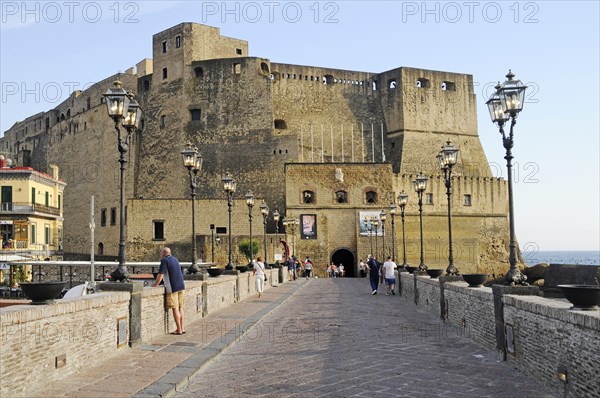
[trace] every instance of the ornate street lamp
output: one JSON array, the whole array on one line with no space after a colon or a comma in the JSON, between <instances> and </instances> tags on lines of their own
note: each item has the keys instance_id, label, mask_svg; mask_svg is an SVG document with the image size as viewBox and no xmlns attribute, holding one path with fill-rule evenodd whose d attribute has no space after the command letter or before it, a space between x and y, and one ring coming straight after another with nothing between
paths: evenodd
<instances>
[{"instance_id":1,"label":"ornate street lamp","mask_svg":"<svg viewBox=\"0 0 600 398\"><path fill-rule=\"evenodd\" d=\"M378 229L379 221L376 217L372 217L371 221L373 232L374 230L375 238L375 258L379 259L378 252Z\"/></svg>"},{"instance_id":2,"label":"ornate street lamp","mask_svg":"<svg viewBox=\"0 0 600 398\"><path fill-rule=\"evenodd\" d=\"M197 147L192 147L192 143L188 143L186 147L181 152L183 159L183 166L188 169L188 171L190 182L192 209L192 263L187 272L191 274L196 274L199 270L197 263L196 237L195 230L195 204L196 190L198 182L198 174L201 169L203 159Z\"/></svg>"},{"instance_id":3,"label":"ornate street lamp","mask_svg":"<svg viewBox=\"0 0 600 398\"><path fill-rule=\"evenodd\" d=\"M364 218L365 228L367 229L369 237L370 249L370 253L371 255L375 252L373 252L372 237L372 229L371 220L369 216L365 216Z\"/></svg>"},{"instance_id":4,"label":"ornate street lamp","mask_svg":"<svg viewBox=\"0 0 600 398\"><path fill-rule=\"evenodd\" d=\"M252 238L252 209L254 205L254 195L250 189L246 194L245 197L248 208L249 214L248 212L249 220L249 237L250 243L249 247L250 253L250 264L252 264L253 255ZM262 206L261 209L262 211Z\"/></svg>"},{"instance_id":5,"label":"ornate street lamp","mask_svg":"<svg viewBox=\"0 0 600 398\"><path fill-rule=\"evenodd\" d=\"M236 189L236 184L234 180L231 175L227 172L222 180L225 193L227 194L228 206L228 236L229 244L228 263L224 269L233 270L232 251L232 233L231 229L232 225L232 215L233 195Z\"/></svg>"},{"instance_id":6,"label":"ornate street lamp","mask_svg":"<svg viewBox=\"0 0 600 398\"><path fill-rule=\"evenodd\" d=\"M421 173L420 173L413 182L415 191L417 192L418 196L419 215L420 225L420 263L418 267L420 272L423 272L427 270L427 267L424 262L423 236L423 230L422 207L423 204L422 200L423 194L426 189L427 185L428 178Z\"/></svg>"},{"instance_id":7,"label":"ornate street lamp","mask_svg":"<svg viewBox=\"0 0 600 398\"><path fill-rule=\"evenodd\" d=\"M264 264L267 264L267 242L266 238L267 228L267 218L269 214L269 208L265 202L263 201L260 206L260 210L263 217L263 228L264 242L263 241L264 248Z\"/></svg>"},{"instance_id":8,"label":"ornate street lamp","mask_svg":"<svg viewBox=\"0 0 600 398\"><path fill-rule=\"evenodd\" d=\"M518 284L527 285L526 281L527 277L520 272L517 265L517 257L514 214L512 174L512 149L514 145L514 139L513 130L516 123L517 116L522 109L524 104L526 86L519 80L514 79L515 76L510 69L506 76L507 80L501 85L496 85L496 91L489 99L486 103L488 106L492 122L497 124L502 137L503 145L506 151L506 156L508 176L509 212L510 241L509 246L509 258L510 268L506 276L505 283L512 285ZM509 119L511 120L510 131L507 137L504 130L504 125Z\"/></svg>"},{"instance_id":9,"label":"ornate street lamp","mask_svg":"<svg viewBox=\"0 0 600 398\"><path fill-rule=\"evenodd\" d=\"M118 80L114 82L114 87L108 89L104 96L107 107L108 115L113 119L117 133L117 141L119 154L120 172L120 222L119 247L118 260L119 264L116 270L111 273L112 279L116 281L123 281L127 280L129 275L126 265L125 218L125 209L124 198L125 194L124 183L125 166L127 162L125 155L128 152L132 133L138 128L142 113L138 103L134 100L132 95L126 92L122 87L122 83ZM121 130L119 124L127 131L125 138L122 137Z\"/></svg>"},{"instance_id":10,"label":"ornate street lamp","mask_svg":"<svg viewBox=\"0 0 600 398\"><path fill-rule=\"evenodd\" d=\"M382 239L382 260L385 261L386 252L385 251L385 222L387 218L387 216L384 210L383 209L380 213L379 218L381 223L383 236Z\"/></svg>"},{"instance_id":11,"label":"ornate street lamp","mask_svg":"<svg viewBox=\"0 0 600 398\"><path fill-rule=\"evenodd\" d=\"M389 212L391 217L392 235L392 260L396 262L395 255L396 242L395 235L395 216L397 208L395 204L391 203L389 206Z\"/></svg>"},{"instance_id":12,"label":"ornate street lamp","mask_svg":"<svg viewBox=\"0 0 600 398\"><path fill-rule=\"evenodd\" d=\"M288 227L292 236L292 257L295 257L295 235L296 229L299 224L299 220L295 218L287 217L283 219L283 223L286 228L286 235Z\"/></svg>"},{"instance_id":13,"label":"ornate street lamp","mask_svg":"<svg viewBox=\"0 0 600 398\"><path fill-rule=\"evenodd\" d=\"M403 191L397 197L399 207L400 207L401 211L402 232L403 248L403 263L401 267L404 271L407 271L406 268L408 265L406 258L406 251L405 228L405 209L408 199L408 194Z\"/></svg>"},{"instance_id":14,"label":"ornate street lamp","mask_svg":"<svg viewBox=\"0 0 600 398\"><path fill-rule=\"evenodd\" d=\"M280 214L276 208L273 212L273 219L275 223L276 233L276 243L274 248L273 249L273 261L275 261L275 248L278 247L279 243L278 232L279 232L279 228Z\"/></svg>"},{"instance_id":15,"label":"ornate street lamp","mask_svg":"<svg viewBox=\"0 0 600 398\"><path fill-rule=\"evenodd\" d=\"M449 239L449 264L446 270L446 275L458 275L459 271L457 267L454 266L453 259L452 225L451 222L451 196L452 168L457 162L459 149L457 148L448 141L442 148L437 157L439 165L444 174L444 175L448 206L448 217Z\"/></svg>"}]
</instances>

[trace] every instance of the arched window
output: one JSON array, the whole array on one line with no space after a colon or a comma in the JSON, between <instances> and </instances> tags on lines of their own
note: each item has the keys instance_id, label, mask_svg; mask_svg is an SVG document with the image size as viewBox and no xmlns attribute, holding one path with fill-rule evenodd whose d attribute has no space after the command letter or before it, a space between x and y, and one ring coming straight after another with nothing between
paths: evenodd
<instances>
[{"instance_id":1,"label":"arched window","mask_svg":"<svg viewBox=\"0 0 600 398\"><path fill-rule=\"evenodd\" d=\"M279 119L275 119L274 122L274 128L277 129L287 129L287 125L285 121L286 120Z\"/></svg>"},{"instance_id":2,"label":"arched window","mask_svg":"<svg viewBox=\"0 0 600 398\"><path fill-rule=\"evenodd\" d=\"M316 198L314 192L309 190L305 190L302 194L302 200L304 204L312 204L316 202Z\"/></svg>"},{"instance_id":3,"label":"arched window","mask_svg":"<svg viewBox=\"0 0 600 398\"><path fill-rule=\"evenodd\" d=\"M396 89L397 87L397 83L396 79L390 79L388 82L388 88L391 89Z\"/></svg>"},{"instance_id":4,"label":"arched window","mask_svg":"<svg viewBox=\"0 0 600 398\"><path fill-rule=\"evenodd\" d=\"M100 255L104 255L104 244L101 242L98 243L97 254Z\"/></svg>"},{"instance_id":5,"label":"arched window","mask_svg":"<svg viewBox=\"0 0 600 398\"><path fill-rule=\"evenodd\" d=\"M337 191L335 195L335 199L337 203L348 203L348 195L346 191L340 190L341 191Z\"/></svg>"},{"instance_id":6,"label":"arched window","mask_svg":"<svg viewBox=\"0 0 600 398\"><path fill-rule=\"evenodd\" d=\"M366 203L373 204L377 203L377 193L374 191L369 191L365 193L365 199Z\"/></svg>"},{"instance_id":7,"label":"arched window","mask_svg":"<svg viewBox=\"0 0 600 398\"><path fill-rule=\"evenodd\" d=\"M264 62L263 62L260 64L261 72L264 74L268 75L269 73L269 66Z\"/></svg>"},{"instance_id":8,"label":"arched window","mask_svg":"<svg viewBox=\"0 0 600 398\"><path fill-rule=\"evenodd\" d=\"M323 84L325 85L329 85L334 83L334 76L332 75L324 75L323 78Z\"/></svg>"}]
</instances>

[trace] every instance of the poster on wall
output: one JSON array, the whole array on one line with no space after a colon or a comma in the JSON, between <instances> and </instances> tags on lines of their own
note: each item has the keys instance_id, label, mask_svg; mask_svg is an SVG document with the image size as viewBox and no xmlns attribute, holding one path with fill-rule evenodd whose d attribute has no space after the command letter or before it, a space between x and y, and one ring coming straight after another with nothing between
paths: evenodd
<instances>
[{"instance_id":1,"label":"poster on wall","mask_svg":"<svg viewBox=\"0 0 600 398\"><path fill-rule=\"evenodd\" d=\"M383 228L380 219L380 211L360 211L359 214L359 232L360 236L384 236ZM373 220L378 220L377 230L375 230L375 226L370 222Z\"/></svg>"},{"instance_id":2,"label":"poster on wall","mask_svg":"<svg viewBox=\"0 0 600 398\"><path fill-rule=\"evenodd\" d=\"M300 219L302 227L301 230L301 239L317 239L317 223L316 214L304 214L300 215Z\"/></svg>"}]
</instances>

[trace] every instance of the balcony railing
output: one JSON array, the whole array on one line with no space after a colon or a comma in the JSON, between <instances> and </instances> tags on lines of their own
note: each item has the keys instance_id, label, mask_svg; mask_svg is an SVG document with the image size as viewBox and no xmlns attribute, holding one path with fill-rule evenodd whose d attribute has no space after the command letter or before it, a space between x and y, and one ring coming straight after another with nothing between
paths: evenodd
<instances>
[{"instance_id":1,"label":"balcony railing","mask_svg":"<svg viewBox=\"0 0 600 398\"><path fill-rule=\"evenodd\" d=\"M47 206L40 204L36 203L32 204L30 203L10 202L6 202L1 204L0 213L23 214L31 214L38 213L52 215L56 216L60 216L60 209L56 207Z\"/></svg>"}]
</instances>

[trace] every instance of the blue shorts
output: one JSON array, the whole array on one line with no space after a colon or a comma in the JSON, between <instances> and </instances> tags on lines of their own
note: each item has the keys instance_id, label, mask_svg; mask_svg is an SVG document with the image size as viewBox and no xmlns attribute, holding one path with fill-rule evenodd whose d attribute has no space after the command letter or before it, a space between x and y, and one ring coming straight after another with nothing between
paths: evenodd
<instances>
[{"instance_id":1,"label":"blue shorts","mask_svg":"<svg viewBox=\"0 0 600 398\"><path fill-rule=\"evenodd\" d=\"M395 278L385 278L385 281L387 285L394 285L395 283Z\"/></svg>"}]
</instances>

